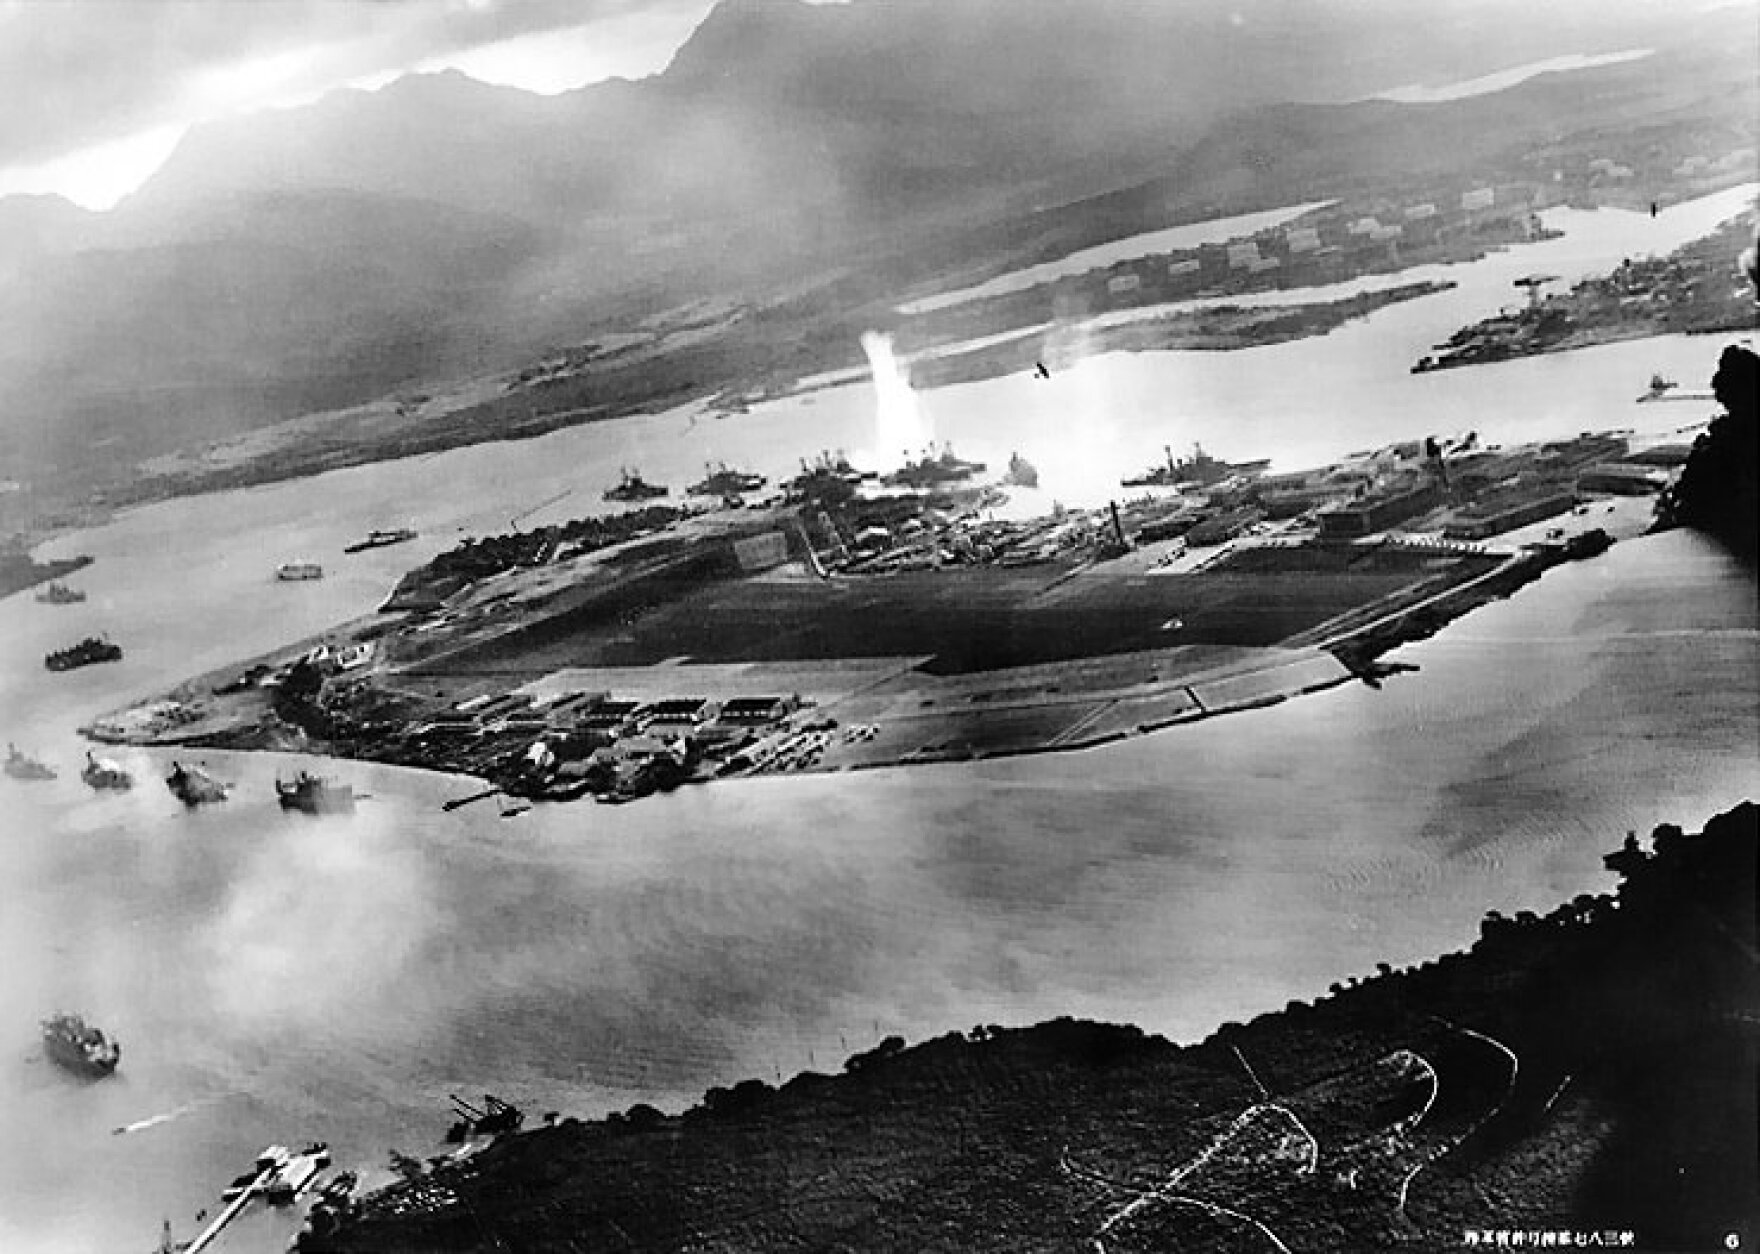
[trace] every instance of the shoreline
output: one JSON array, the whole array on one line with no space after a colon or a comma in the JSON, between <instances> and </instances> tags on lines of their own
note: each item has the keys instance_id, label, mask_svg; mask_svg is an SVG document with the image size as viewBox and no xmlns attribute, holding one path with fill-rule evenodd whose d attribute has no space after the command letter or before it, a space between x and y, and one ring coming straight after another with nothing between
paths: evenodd
<instances>
[{"instance_id":1,"label":"shoreline","mask_svg":"<svg viewBox=\"0 0 1760 1254\"><path fill-rule=\"evenodd\" d=\"M934 746L902 750L909 739L827 765L821 727L855 729L884 724L896 698L877 695L902 682L915 703L934 688L903 658L870 660L893 665L887 676L806 708L768 762L754 760L746 770L709 772L707 762L639 793L596 798L623 802L688 784L717 784L787 772L812 775L1000 759L1093 749L1174 727L1278 704L1359 680L1372 686L1411 668L1382 660L1397 648L1430 637L1483 605L1508 598L1558 564L1597 556L1614 542L1603 532L1591 529L1566 542L1535 545L1481 573L1427 594L1422 584L1388 602L1348 611L1275 647L1259 648L1220 664L1203 656L1181 663L1178 649L1162 655L1123 654L1085 659L1075 665L1136 672L1124 686L1102 686L1050 702L1068 709L1067 720L1023 740L984 742L969 719L990 717L1043 719L1045 699L1004 698L974 715L956 715L951 727L966 727L970 739L941 740L942 732L924 731ZM501 762L524 749L533 732L515 733L505 745L459 757L412 752L396 744L323 734L289 720L262 688L246 693L222 725L180 730L181 710L226 686L224 677L262 674L296 660L352 625L342 626L182 682L160 696L102 715L78 730L95 743L140 747L300 753L340 762L360 761L431 771L509 794L562 802L585 798L588 793L549 796L527 792ZM996 670L982 676L990 691L1019 692L1055 665ZM689 667L660 668L660 676L673 686L691 687ZM571 671L571 681L594 684L594 670ZM142 730L128 731L124 720L150 720ZM1137 679L1146 665L1154 670L1149 684Z\"/></svg>"}]
</instances>

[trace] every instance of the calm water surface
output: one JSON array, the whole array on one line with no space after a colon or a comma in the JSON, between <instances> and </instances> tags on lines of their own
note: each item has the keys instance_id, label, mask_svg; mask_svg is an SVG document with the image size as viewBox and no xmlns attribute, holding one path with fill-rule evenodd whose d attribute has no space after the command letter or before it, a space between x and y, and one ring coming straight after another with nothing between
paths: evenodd
<instances>
[{"instance_id":1,"label":"calm water surface","mask_svg":"<svg viewBox=\"0 0 1760 1254\"><path fill-rule=\"evenodd\" d=\"M624 807L551 806L505 822L492 809L438 810L465 782L350 763L334 768L373 796L349 819L310 821L273 805L274 756L201 754L239 789L224 807L186 815L157 781L170 755L125 752L142 785L126 797L95 797L76 780L78 723L131 697L371 608L403 568L470 532L503 528L522 503L575 487L554 515L589 512L621 462L677 484L710 456L785 472L793 452L860 444L873 431L872 390L853 386L723 420L679 412L143 509L53 548L94 553L81 607L0 601L0 732L58 761L64 778L37 788L0 781L0 1250L146 1250L169 1215L181 1234L264 1142L328 1138L343 1164L378 1168L390 1147L425 1153L444 1131L446 1093L495 1091L539 1111L596 1114L642 1100L677 1109L712 1084L829 1068L889 1031L915 1038L983 1021L1023 1023L1063 1013L1137 1022L1180 1039L1323 990L1334 979L1463 945L1485 910L1536 908L1606 885L1598 860L1628 829L1701 818L1759 790L1760 622L1752 586L1704 541L1678 534L1616 546L1401 653L1422 668L1377 692L1356 686L1090 753L827 778L745 781ZM1433 339L1511 299L1511 275L1599 270L1631 250L1670 247L1657 232L1697 235L1719 203L1649 220L1605 212L1571 218L1573 237L1453 270L1461 291L1392 309L1324 339L1235 354L1149 354L1098 358L1046 382L1008 379L935 391L926 407L965 453L1027 452L1064 500L1103 497L1110 480L1169 440L1298 465L1366 444L1472 427L1501 440L1628 424L1660 430L1704 417L1703 405L1631 405L1653 369L1700 386L1720 341L1654 340L1491 368L1410 377L1409 360ZM76 1084L39 1060L35 1020L59 1006L84 1010L124 1040L124 1069L102 1085ZM52 677L37 664L43 650L106 628L129 650L123 663ZM346 559L338 549L370 527L406 520L422 528L419 542ZM278 1250L293 1221L255 1216L223 1248ZM272 566L303 555L325 562L321 584L276 585Z\"/></svg>"}]
</instances>

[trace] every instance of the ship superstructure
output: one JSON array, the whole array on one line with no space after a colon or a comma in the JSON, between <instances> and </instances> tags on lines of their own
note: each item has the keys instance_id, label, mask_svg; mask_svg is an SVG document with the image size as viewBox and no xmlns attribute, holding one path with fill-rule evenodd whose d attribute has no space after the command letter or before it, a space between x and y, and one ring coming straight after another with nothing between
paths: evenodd
<instances>
[{"instance_id":1,"label":"ship superstructure","mask_svg":"<svg viewBox=\"0 0 1760 1254\"><path fill-rule=\"evenodd\" d=\"M355 798L352 785L337 783L301 770L292 781L276 780L276 787L280 805L285 809L292 809L315 815L351 812L354 808Z\"/></svg>"}]
</instances>

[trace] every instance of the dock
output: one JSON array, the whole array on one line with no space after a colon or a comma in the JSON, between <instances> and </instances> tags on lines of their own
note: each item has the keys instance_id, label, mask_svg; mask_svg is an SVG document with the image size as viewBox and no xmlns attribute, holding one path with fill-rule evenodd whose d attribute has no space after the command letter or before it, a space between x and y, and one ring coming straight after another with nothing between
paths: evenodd
<instances>
[{"instance_id":1,"label":"dock","mask_svg":"<svg viewBox=\"0 0 1760 1254\"><path fill-rule=\"evenodd\" d=\"M183 1254L199 1254L216 1240L224 1229L231 1223L254 1198L260 1195L278 1168L270 1166L261 1170L251 1184L244 1189L189 1244L183 1247Z\"/></svg>"}]
</instances>

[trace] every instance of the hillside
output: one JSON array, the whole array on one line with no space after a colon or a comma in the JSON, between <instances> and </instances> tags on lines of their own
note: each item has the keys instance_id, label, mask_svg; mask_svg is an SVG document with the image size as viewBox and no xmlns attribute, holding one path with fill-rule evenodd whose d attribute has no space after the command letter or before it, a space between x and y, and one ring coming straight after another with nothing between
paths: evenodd
<instances>
[{"instance_id":1,"label":"hillside","mask_svg":"<svg viewBox=\"0 0 1760 1254\"><path fill-rule=\"evenodd\" d=\"M299 1248L317 1254L450 1250L1073 1250L1302 1251L1454 1248L1468 1229L1632 1233L1636 1249L1703 1250L1755 1240L1760 1194L1754 1169L1755 876L1760 810L1746 802L1691 834L1659 826L1646 849L1634 835L1605 860L1620 881L1615 892L1581 896L1546 915L1488 916L1472 948L1403 971L1388 968L1184 1048L1131 1028L1060 1020L1017 1031L984 1025L908 1048L896 1037L848 1060L841 1076L803 1074L775 1089L757 1079L710 1091L698 1107L673 1117L647 1107L503 1138L481 1153L316 1217Z\"/></svg>"},{"instance_id":2,"label":"hillside","mask_svg":"<svg viewBox=\"0 0 1760 1254\"><path fill-rule=\"evenodd\" d=\"M662 74L542 97L446 73L408 76L376 92L340 91L313 104L197 126L142 190L102 216L48 198L0 200L0 366L0 455L50 503L118 489L140 460L298 415L515 366L708 296L782 311L758 330L659 372L661 395L715 392L770 372L780 356L802 371L834 366L905 290L1176 222L1423 179L1506 172L1511 153L1601 128L1612 142L1641 125L1661 152L1682 132L1741 138L1754 101L1738 14L1603 19L1583 4L1539 12L1500 0L1509 22L1483 22L1484 6L1443 4L1420 20L1395 0L1367 0L1326 13L1278 0L1232 6L987 0L810 5L791 0L727 0L715 8ZM1358 99L1402 81L1439 81L1560 51L1596 52L1651 41L1663 51L1639 61L1533 80L1495 96L1421 107ZM508 427L493 405L448 442L493 438ZM596 413L652 399L618 382Z\"/></svg>"}]
</instances>

